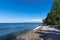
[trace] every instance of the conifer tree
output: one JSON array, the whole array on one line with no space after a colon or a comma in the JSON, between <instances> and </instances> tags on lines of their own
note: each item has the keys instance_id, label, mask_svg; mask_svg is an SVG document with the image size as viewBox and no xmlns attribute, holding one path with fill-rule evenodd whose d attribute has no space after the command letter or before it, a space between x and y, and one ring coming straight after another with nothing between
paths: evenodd
<instances>
[{"instance_id":1,"label":"conifer tree","mask_svg":"<svg viewBox=\"0 0 60 40\"><path fill-rule=\"evenodd\" d=\"M55 0L51 9L50 14L49 12L47 16L43 21L43 23L47 24L56 25L60 25L60 0Z\"/></svg>"}]
</instances>

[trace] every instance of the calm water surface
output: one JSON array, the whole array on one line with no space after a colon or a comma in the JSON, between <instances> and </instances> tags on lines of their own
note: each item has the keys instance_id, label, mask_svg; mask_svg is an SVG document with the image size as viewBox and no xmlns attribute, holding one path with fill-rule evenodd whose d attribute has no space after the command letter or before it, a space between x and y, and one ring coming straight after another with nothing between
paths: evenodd
<instances>
[{"instance_id":1,"label":"calm water surface","mask_svg":"<svg viewBox=\"0 0 60 40\"><path fill-rule=\"evenodd\" d=\"M43 25L40 23L0 23L0 36L4 35L11 34L24 31L27 30L31 30L35 28L40 25Z\"/></svg>"}]
</instances>

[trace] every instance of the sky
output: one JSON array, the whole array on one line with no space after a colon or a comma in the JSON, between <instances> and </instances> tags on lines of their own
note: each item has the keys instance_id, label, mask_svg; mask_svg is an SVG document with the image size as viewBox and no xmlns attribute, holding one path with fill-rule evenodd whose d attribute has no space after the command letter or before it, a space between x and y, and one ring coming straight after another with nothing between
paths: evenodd
<instances>
[{"instance_id":1,"label":"sky","mask_svg":"<svg viewBox=\"0 0 60 40\"><path fill-rule=\"evenodd\" d=\"M46 18L47 14L49 13L54 1L52 0L0 0L0 23L10 23L23 22L33 22L37 21L35 22L39 21L37 22L42 22L42 20Z\"/></svg>"}]
</instances>

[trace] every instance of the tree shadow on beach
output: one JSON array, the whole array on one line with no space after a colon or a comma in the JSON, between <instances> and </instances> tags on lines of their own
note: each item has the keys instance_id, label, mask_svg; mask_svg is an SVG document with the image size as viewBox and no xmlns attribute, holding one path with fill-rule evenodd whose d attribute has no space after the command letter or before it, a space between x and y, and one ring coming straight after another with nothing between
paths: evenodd
<instances>
[{"instance_id":1,"label":"tree shadow on beach","mask_svg":"<svg viewBox=\"0 0 60 40\"><path fill-rule=\"evenodd\" d=\"M51 30L44 30L42 31L37 32L37 33L42 35L39 36L43 38L43 40L60 40L60 32L59 31Z\"/></svg>"}]
</instances>

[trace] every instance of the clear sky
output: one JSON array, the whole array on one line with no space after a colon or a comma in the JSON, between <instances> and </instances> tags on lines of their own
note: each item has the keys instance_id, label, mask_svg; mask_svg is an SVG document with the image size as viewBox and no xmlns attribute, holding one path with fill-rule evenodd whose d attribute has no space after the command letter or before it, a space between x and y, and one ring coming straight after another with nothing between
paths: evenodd
<instances>
[{"instance_id":1,"label":"clear sky","mask_svg":"<svg viewBox=\"0 0 60 40\"><path fill-rule=\"evenodd\" d=\"M42 20L46 17L52 6L53 2L53 0L0 0L0 22L27 22L38 21L42 22L40 21Z\"/></svg>"}]
</instances>

